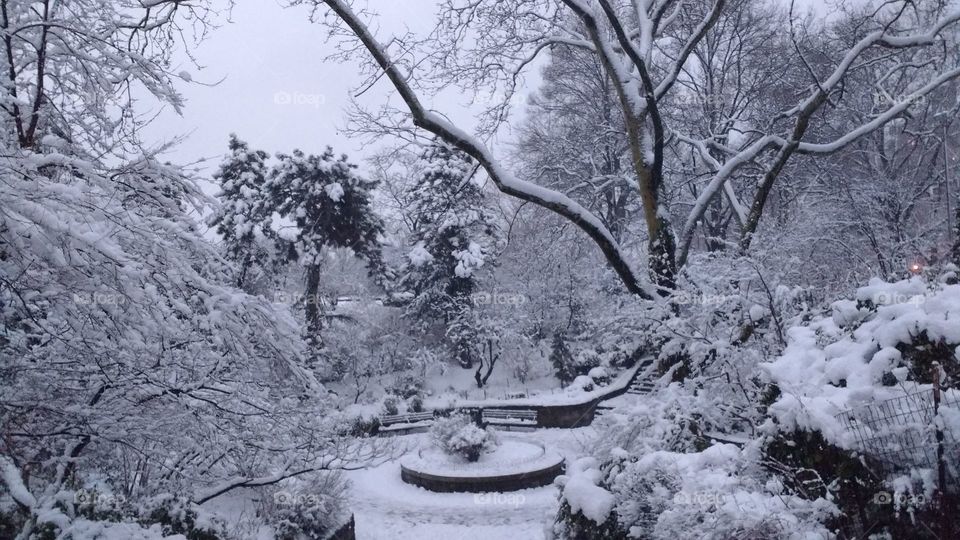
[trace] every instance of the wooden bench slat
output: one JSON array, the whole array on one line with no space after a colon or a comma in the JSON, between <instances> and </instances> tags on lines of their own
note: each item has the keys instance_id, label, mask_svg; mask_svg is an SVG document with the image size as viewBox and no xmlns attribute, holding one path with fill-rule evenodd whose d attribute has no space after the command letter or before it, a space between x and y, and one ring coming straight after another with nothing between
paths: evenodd
<instances>
[{"instance_id":1,"label":"wooden bench slat","mask_svg":"<svg viewBox=\"0 0 960 540\"><path fill-rule=\"evenodd\" d=\"M537 412L530 410L506 409L490 409L483 411L483 418L493 420L496 424L505 421L511 423L526 423L531 422L535 423L537 419Z\"/></svg>"},{"instance_id":2,"label":"wooden bench slat","mask_svg":"<svg viewBox=\"0 0 960 540\"><path fill-rule=\"evenodd\" d=\"M422 412L418 413L412 413L396 415L389 415L380 417L381 424L406 423L410 423L433 419L433 412Z\"/></svg>"}]
</instances>

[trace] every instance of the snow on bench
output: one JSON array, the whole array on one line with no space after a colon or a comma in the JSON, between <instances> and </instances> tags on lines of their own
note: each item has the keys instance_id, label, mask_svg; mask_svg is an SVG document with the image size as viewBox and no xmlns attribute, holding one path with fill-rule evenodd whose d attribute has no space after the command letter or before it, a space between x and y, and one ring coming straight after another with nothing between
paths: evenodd
<instances>
[{"instance_id":1,"label":"snow on bench","mask_svg":"<svg viewBox=\"0 0 960 540\"><path fill-rule=\"evenodd\" d=\"M431 411L424 411L426 412L400 414L396 415L388 415L380 417L380 424L384 426L403 423L407 424L416 423L427 421L432 421L434 418L434 413Z\"/></svg>"},{"instance_id":2,"label":"snow on bench","mask_svg":"<svg viewBox=\"0 0 960 540\"><path fill-rule=\"evenodd\" d=\"M504 425L508 424L517 425L535 425L537 422L537 411L528 409L483 409L483 420L487 423Z\"/></svg>"}]
</instances>

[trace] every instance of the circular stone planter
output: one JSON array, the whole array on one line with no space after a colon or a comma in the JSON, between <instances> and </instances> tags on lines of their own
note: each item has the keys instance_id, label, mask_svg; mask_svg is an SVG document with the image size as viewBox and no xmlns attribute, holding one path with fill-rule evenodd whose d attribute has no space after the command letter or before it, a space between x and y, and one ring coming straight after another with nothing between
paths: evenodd
<instances>
[{"instance_id":1,"label":"circular stone planter","mask_svg":"<svg viewBox=\"0 0 960 540\"><path fill-rule=\"evenodd\" d=\"M505 492L544 486L552 483L556 477L564 472L564 461L563 457L537 443L510 438L502 438L499 446L492 452L483 454L477 462L471 463L458 456L449 455L432 445L422 447L415 453L401 459L401 477L404 482L437 492Z\"/></svg>"}]
</instances>

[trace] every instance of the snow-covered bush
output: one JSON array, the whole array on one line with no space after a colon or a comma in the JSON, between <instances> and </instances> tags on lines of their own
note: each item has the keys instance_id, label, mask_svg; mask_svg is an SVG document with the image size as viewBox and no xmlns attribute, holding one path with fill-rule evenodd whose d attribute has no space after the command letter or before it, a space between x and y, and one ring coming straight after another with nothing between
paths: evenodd
<instances>
[{"instance_id":1,"label":"snow-covered bush","mask_svg":"<svg viewBox=\"0 0 960 540\"><path fill-rule=\"evenodd\" d=\"M292 486L274 492L264 511L268 520L274 527L276 540L321 540L326 538L344 524L349 515L345 502L345 494L346 484L339 474L320 475L308 482L299 482Z\"/></svg>"},{"instance_id":2,"label":"snow-covered bush","mask_svg":"<svg viewBox=\"0 0 960 540\"><path fill-rule=\"evenodd\" d=\"M422 397L418 395L414 395L408 402L407 406L409 411L417 413L418 412L424 412L424 406Z\"/></svg>"},{"instance_id":3,"label":"snow-covered bush","mask_svg":"<svg viewBox=\"0 0 960 540\"><path fill-rule=\"evenodd\" d=\"M832 516L835 507L824 499L810 501L784 493L782 487L753 462L756 452L727 444L711 446L702 452L684 453L657 451L634 457L621 449L602 465L590 457L574 463L568 475L557 480L563 486L561 511L551 531L555 537L567 539L647 538L653 539L694 538L710 539L747 538L767 539L828 537L829 533L822 523Z\"/></svg>"},{"instance_id":4,"label":"snow-covered bush","mask_svg":"<svg viewBox=\"0 0 960 540\"><path fill-rule=\"evenodd\" d=\"M578 390L586 392L592 391L594 388L594 380L590 377L586 375L579 375L572 381L568 388L575 391Z\"/></svg>"},{"instance_id":5,"label":"snow-covered bush","mask_svg":"<svg viewBox=\"0 0 960 540\"><path fill-rule=\"evenodd\" d=\"M224 521L212 515L187 499L168 494L163 494L148 499L140 509L140 522L148 525L159 524L164 535L182 534L189 540L223 540L227 538L226 526Z\"/></svg>"},{"instance_id":6,"label":"snow-covered bush","mask_svg":"<svg viewBox=\"0 0 960 540\"><path fill-rule=\"evenodd\" d=\"M384 398L382 404L383 411L387 415L395 415L399 414L399 399L395 396L391 395Z\"/></svg>"},{"instance_id":7,"label":"snow-covered bush","mask_svg":"<svg viewBox=\"0 0 960 540\"><path fill-rule=\"evenodd\" d=\"M431 428L431 436L435 444L446 452L451 454L458 455L471 462L477 461L484 451L488 451L496 447L497 441L495 433L489 429L484 429L474 424L468 415L454 415L449 417L437 419Z\"/></svg>"},{"instance_id":8,"label":"snow-covered bush","mask_svg":"<svg viewBox=\"0 0 960 540\"><path fill-rule=\"evenodd\" d=\"M610 377L607 369L602 366L598 366L588 371L588 376L592 379L595 384L602 386L608 384L610 380Z\"/></svg>"},{"instance_id":9,"label":"snow-covered bush","mask_svg":"<svg viewBox=\"0 0 960 540\"><path fill-rule=\"evenodd\" d=\"M576 353L574 359L574 370L577 375L586 375L593 369L601 365L601 357L594 349L584 349Z\"/></svg>"},{"instance_id":10,"label":"snow-covered bush","mask_svg":"<svg viewBox=\"0 0 960 540\"><path fill-rule=\"evenodd\" d=\"M765 454L785 468L785 483L801 494L811 489L793 477L815 473L817 483L834 498L843 513L835 526L848 534L862 534L860 521L866 516L876 527L896 536L908 534L918 518L934 529L944 526L934 515L955 515L960 502L955 496L944 496L941 509L931 505L936 465L923 450L892 445L884 449L898 456L892 463L879 460L872 447L891 443L904 431L935 449L933 427L922 421L910 422L911 414L903 403L932 407L933 362L941 367L942 400L938 425L950 441L960 437L960 411L953 404L960 403L958 351L960 344L960 286L914 278L891 283L876 279L857 290L853 298L834 302L828 312L788 329L788 346L781 356L761 366L771 386L769 420L763 428L768 437ZM927 496L909 498L918 503L902 509L877 504L875 498L880 492L911 493L917 489ZM867 446L850 422L857 422L866 414L878 439ZM902 478L925 479L921 488L905 487ZM898 419L887 418L882 406L897 408Z\"/></svg>"},{"instance_id":11,"label":"snow-covered bush","mask_svg":"<svg viewBox=\"0 0 960 540\"><path fill-rule=\"evenodd\" d=\"M378 433L381 426L379 416L355 416L350 424L349 435L356 437L366 437L375 435Z\"/></svg>"},{"instance_id":12,"label":"snow-covered bush","mask_svg":"<svg viewBox=\"0 0 960 540\"><path fill-rule=\"evenodd\" d=\"M396 396L401 399L408 399L422 394L423 382L412 375L403 375L396 378L385 390L390 394Z\"/></svg>"}]
</instances>

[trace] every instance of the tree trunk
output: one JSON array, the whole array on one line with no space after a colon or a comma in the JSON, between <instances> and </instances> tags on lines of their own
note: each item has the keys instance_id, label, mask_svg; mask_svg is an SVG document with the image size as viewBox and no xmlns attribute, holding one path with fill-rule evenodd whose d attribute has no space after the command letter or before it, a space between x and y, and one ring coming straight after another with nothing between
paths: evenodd
<instances>
[{"instance_id":1,"label":"tree trunk","mask_svg":"<svg viewBox=\"0 0 960 540\"><path fill-rule=\"evenodd\" d=\"M321 334L323 327L323 323L319 296L320 272L320 264L315 264L308 267L307 272L304 302L305 302L306 331L307 333L306 340L312 351L317 351L323 348L323 342Z\"/></svg>"}]
</instances>

